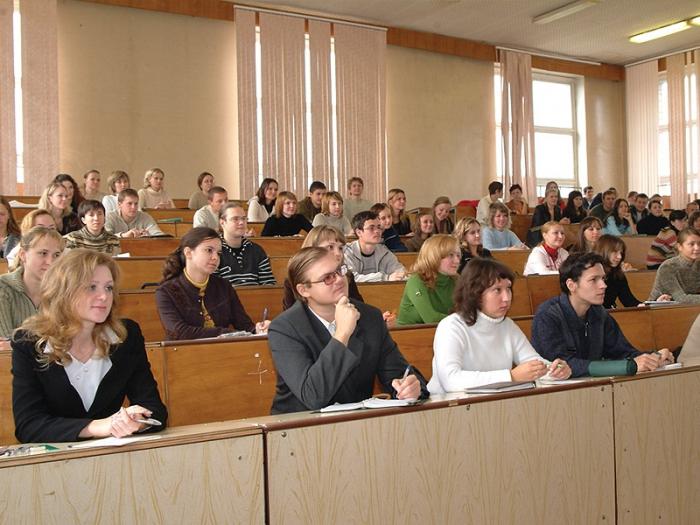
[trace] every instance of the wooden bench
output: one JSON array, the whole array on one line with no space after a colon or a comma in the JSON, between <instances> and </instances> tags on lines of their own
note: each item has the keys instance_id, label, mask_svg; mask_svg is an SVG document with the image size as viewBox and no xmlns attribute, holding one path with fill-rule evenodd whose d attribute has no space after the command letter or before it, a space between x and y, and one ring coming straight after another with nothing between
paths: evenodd
<instances>
[{"instance_id":1,"label":"wooden bench","mask_svg":"<svg viewBox=\"0 0 700 525\"><path fill-rule=\"evenodd\" d=\"M518 276L522 276L527 260L530 254L530 250L495 250L490 252L493 258L501 262L507 266Z\"/></svg>"},{"instance_id":2,"label":"wooden bench","mask_svg":"<svg viewBox=\"0 0 700 525\"><path fill-rule=\"evenodd\" d=\"M165 219L180 219L184 222L192 223L194 214L195 214L196 210L191 210L187 208L152 209L143 209L144 212L151 216L154 220L159 221Z\"/></svg>"}]
</instances>

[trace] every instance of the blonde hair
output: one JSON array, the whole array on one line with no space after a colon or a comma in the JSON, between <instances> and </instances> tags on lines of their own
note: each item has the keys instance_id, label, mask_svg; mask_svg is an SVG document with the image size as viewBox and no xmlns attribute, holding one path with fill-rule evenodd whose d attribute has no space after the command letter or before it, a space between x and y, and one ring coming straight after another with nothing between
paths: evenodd
<instances>
[{"instance_id":1,"label":"blonde hair","mask_svg":"<svg viewBox=\"0 0 700 525\"><path fill-rule=\"evenodd\" d=\"M419 276L421 280L425 283L427 287L433 289L435 286L441 260L449 255L452 251L460 251L460 247L456 238L451 235L443 234L435 234L425 240L421 247L416 260L412 267L411 272Z\"/></svg>"},{"instance_id":2,"label":"blonde hair","mask_svg":"<svg viewBox=\"0 0 700 525\"><path fill-rule=\"evenodd\" d=\"M387 203L391 209L392 215L392 220L395 219L394 222L398 222L402 221L405 217L405 210L401 210L397 216L394 215L394 210L391 205L395 197L396 197L400 194L403 194L405 198L405 193L402 189L398 188L394 188L389 190L387 197Z\"/></svg>"},{"instance_id":3,"label":"blonde hair","mask_svg":"<svg viewBox=\"0 0 700 525\"><path fill-rule=\"evenodd\" d=\"M65 190L65 187L59 182L50 182L46 187L42 193L39 200L38 204L38 208L46 210L50 212L54 207L51 203L49 199L57 189L61 189ZM69 201L62 213L62 217L65 217L71 214L72 209Z\"/></svg>"},{"instance_id":4,"label":"blonde hair","mask_svg":"<svg viewBox=\"0 0 700 525\"><path fill-rule=\"evenodd\" d=\"M111 256L97 251L85 249L76 249L67 253L51 266L41 281L39 312L25 321L19 328L26 331L29 338L37 338L35 346L37 354L37 361L45 367L54 362L63 365L70 363L72 357L68 354L73 340L82 328L82 321L76 313L76 308L82 292L86 291L97 267L106 266L111 273L114 282L112 307L105 321L94 326L92 333L92 339L96 347L95 355L102 358L110 354L109 328L117 335L120 342L126 338L126 330L122 322L117 318L118 289L119 269ZM52 352L44 354L44 348L47 343L51 346Z\"/></svg>"},{"instance_id":5,"label":"blonde hair","mask_svg":"<svg viewBox=\"0 0 700 525\"><path fill-rule=\"evenodd\" d=\"M277 196L274 209L274 213L275 217L279 218L283 216L283 208L285 201L292 200L298 203L298 200L295 194L289 191L281 191Z\"/></svg>"},{"instance_id":6,"label":"blonde hair","mask_svg":"<svg viewBox=\"0 0 700 525\"><path fill-rule=\"evenodd\" d=\"M159 168L152 168L147 171L146 172L144 176L143 187L145 188L149 188L150 186L150 181L153 176L154 175L158 173L164 176L165 176L164 172Z\"/></svg>"},{"instance_id":7,"label":"blonde hair","mask_svg":"<svg viewBox=\"0 0 700 525\"><path fill-rule=\"evenodd\" d=\"M494 218L497 213L500 212L506 215L508 219L507 223L504 229L509 229L511 225L510 209L501 202L492 202L489 207L489 213L488 226L494 229Z\"/></svg>"},{"instance_id":8,"label":"blonde hair","mask_svg":"<svg viewBox=\"0 0 700 525\"><path fill-rule=\"evenodd\" d=\"M114 170L109 176L107 180L107 184L113 194L117 193L115 185L119 180L126 180L130 184L130 179L128 174L124 171L118 170Z\"/></svg>"},{"instance_id":9,"label":"blonde hair","mask_svg":"<svg viewBox=\"0 0 700 525\"><path fill-rule=\"evenodd\" d=\"M453 232L453 236L456 238L461 247L469 248L464 238L466 234L472 225L476 224L481 230L481 225L477 219L473 217L464 217L458 221Z\"/></svg>"},{"instance_id":10,"label":"blonde hair","mask_svg":"<svg viewBox=\"0 0 700 525\"><path fill-rule=\"evenodd\" d=\"M59 245L60 251L63 251L66 242L57 230L39 226L31 228L26 232L23 230L19 245L20 251L14 260L12 266L9 268L12 272L23 265L20 255L20 253L25 252L34 247L41 241L46 238L56 241Z\"/></svg>"},{"instance_id":11,"label":"blonde hair","mask_svg":"<svg viewBox=\"0 0 700 525\"><path fill-rule=\"evenodd\" d=\"M326 225L322 225L312 228L303 241L302 248L312 247L316 247L320 244L327 241L338 242L342 244L346 243L343 233L334 227Z\"/></svg>"},{"instance_id":12,"label":"blonde hair","mask_svg":"<svg viewBox=\"0 0 700 525\"><path fill-rule=\"evenodd\" d=\"M561 227L563 230L563 226L557 221L548 221L541 226L541 234L543 235L547 233L555 227ZM543 245L544 243L544 239L538 244Z\"/></svg>"},{"instance_id":13,"label":"blonde hair","mask_svg":"<svg viewBox=\"0 0 700 525\"><path fill-rule=\"evenodd\" d=\"M343 204L343 199L339 192L334 191L330 191L325 193L322 198L321 210L324 215L330 215L329 205L331 200L339 201L342 206Z\"/></svg>"},{"instance_id":14,"label":"blonde hair","mask_svg":"<svg viewBox=\"0 0 700 525\"><path fill-rule=\"evenodd\" d=\"M37 217L44 215L49 216L53 221L53 218L50 213L50 212L44 209L35 209L30 212L22 219L20 227L21 235L23 236L27 234L35 225L35 221Z\"/></svg>"}]
</instances>

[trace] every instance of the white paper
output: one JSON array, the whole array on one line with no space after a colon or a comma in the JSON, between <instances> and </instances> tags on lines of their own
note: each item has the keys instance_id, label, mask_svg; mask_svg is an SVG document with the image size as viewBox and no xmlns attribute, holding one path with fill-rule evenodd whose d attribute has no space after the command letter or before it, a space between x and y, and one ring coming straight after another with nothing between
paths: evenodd
<instances>
[{"instance_id":1,"label":"white paper","mask_svg":"<svg viewBox=\"0 0 700 525\"><path fill-rule=\"evenodd\" d=\"M160 439L160 436L156 435L149 435L145 436L133 436L122 438L111 437L83 442L78 444L70 445L67 448L74 449L93 448L123 446L131 443L149 441Z\"/></svg>"},{"instance_id":2,"label":"white paper","mask_svg":"<svg viewBox=\"0 0 700 525\"><path fill-rule=\"evenodd\" d=\"M417 400L415 398L403 399L404 400L394 399L370 398L369 399L355 403L347 403L343 404L337 403L328 406L321 409L320 412L324 413L348 411L363 409L373 409L410 406L415 404Z\"/></svg>"}]
</instances>

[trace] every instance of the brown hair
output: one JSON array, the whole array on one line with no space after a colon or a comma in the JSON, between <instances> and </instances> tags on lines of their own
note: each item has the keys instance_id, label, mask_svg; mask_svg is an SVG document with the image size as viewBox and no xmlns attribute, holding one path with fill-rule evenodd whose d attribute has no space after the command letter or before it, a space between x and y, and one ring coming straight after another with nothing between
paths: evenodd
<instances>
[{"instance_id":1,"label":"brown hair","mask_svg":"<svg viewBox=\"0 0 700 525\"><path fill-rule=\"evenodd\" d=\"M14 217L13 213L12 208L9 202L4 196L0 196L0 204L4 206L8 212L7 233L9 234L20 235L20 229Z\"/></svg>"},{"instance_id":2,"label":"brown hair","mask_svg":"<svg viewBox=\"0 0 700 525\"><path fill-rule=\"evenodd\" d=\"M276 200L274 210L274 216L278 218L283 217L283 207L286 201L291 200L298 202L298 200L295 194L289 191L283 191L278 194ZM264 205L264 198L262 203Z\"/></svg>"},{"instance_id":3,"label":"brown hair","mask_svg":"<svg viewBox=\"0 0 700 525\"><path fill-rule=\"evenodd\" d=\"M446 257L453 251L460 252L459 244L456 238L451 235L443 234L434 234L423 242L415 262L412 267L411 271L419 277L429 289L434 289L439 271L439 267L442 259Z\"/></svg>"},{"instance_id":4,"label":"brown hair","mask_svg":"<svg viewBox=\"0 0 700 525\"><path fill-rule=\"evenodd\" d=\"M501 279L509 280L513 284L515 280L515 275L511 269L494 259L477 257L470 260L460 275L453 295L455 312L459 313L467 325L471 326L476 323L478 310L480 309L484 291Z\"/></svg>"},{"instance_id":5,"label":"brown hair","mask_svg":"<svg viewBox=\"0 0 700 525\"><path fill-rule=\"evenodd\" d=\"M130 179L128 174L124 171L118 170L114 170L110 175L107 180L108 187L114 195L116 191L115 183L121 180L126 180L130 185Z\"/></svg>"},{"instance_id":6,"label":"brown hair","mask_svg":"<svg viewBox=\"0 0 700 525\"><path fill-rule=\"evenodd\" d=\"M37 361L45 366L53 362L66 364L72 361L68 352L74 338L82 328L82 321L75 312L81 292L86 290L97 267L105 266L109 269L114 283L112 307L105 321L94 326L92 333L92 339L96 346L96 355L101 357L108 356L111 345L107 329L111 329L122 342L126 336L126 329L117 316L119 270L117 264L110 255L87 249L75 249L63 255L47 271L41 283L40 305L37 314L27 319L20 328L27 331L30 338L38 338L36 343ZM44 353L44 347L48 342L53 352Z\"/></svg>"},{"instance_id":7,"label":"brown hair","mask_svg":"<svg viewBox=\"0 0 700 525\"><path fill-rule=\"evenodd\" d=\"M343 199L339 192L333 191L329 191L324 194L322 198L321 210L322 214L327 215L330 213L329 208L330 201L333 200L337 201L343 204Z\"/></svg>"},{"instance_id":8,"label":"brown hair","mask_svg":"<svg viewBox=\"0 0 700 525\"><path fill-rule=\"evenodd\" d=\"M688 238L692 236L696 236L700 237L700 230L689 226L689 227L682 230L678 233L677 241L679 245L684 243Z\"/></svg>"},{"instance_id":9,"label":"brown hair","mask_svg":"<svg viewBox=\"0 0 700 525\"><path fill-rule=\"evenodd\" d=\"M342 232L340 232L337 228L326 225L323 225L312 228L311 231L306 235L301 248L312 247L316 247L323 242L330 241L338 242L342 244L346 244L346 240Z\"/></svg>"},{"instance_id":10,"label":"brown hair","mask_svg":"<svg viewBox=\"0 0 700 525\"><path fill-rule=\"evenodd\" d=\"M598 225L601 231L603 230L604 226L602 221L598 217L592 216L587 216L581 221L576 245L574 247L574 251L581 252L588 252L585 236L585 231L591 228L594 223Z\"/></svg>"},{"instance_id":11,"label":"brown hair","mask_svg":"<svg viewBox=\"0 0 700 525\"><path fill-rule=\"evenodd\" d=\"M204 178L208 176L211 176L213 180L214 178L214 177L211 173L207 172L201 172L197 179L197 184L201 191Z\"/></svg>"},{"instance_id":12,"label":"brown hair","mask_svg":"<svg viewBox=\"0 0 700 525\"><path fill-rule=\"evenodd\" d=\"M508 219L505 229L510 228L511 224L510 210L506 205L500 202L494 202L489 205L489 214L488 223L489 227L494 228L494 218L497 213L500 212L506 215Z\"/></svg>"},{"instance_id":13,"label":"brown hair","mask_svg":"<svg viewBox=\"0 0 700 525\"><path fill-rule=\"evenodd\" d=\"M412 230L416 238L426 239L432 236L433 232L426 234L422 233L421 218L424 217L429 217L433 219L432 212L419 212L417 216Z\"/></svg>"},{"instance_id":14,"label":"brown hair","mask_svg":"<svg viewBox=\"0 0 700 525\"><path fill-rule=\"evenodd\" d=\"M622 278L624 274L621 267L625 259L626 251L626 245L619 237L607 234L606 235L602 235L593 248L592 252L600 255L603 259L603 265L606 275L610 275L617 279ZM621 252L622 259L617 267L613 268L610 263L610 257L612 253L617 251Z\"/></svg>"},{"instance_id":15,"label":"brown hair","mask_svg":"<svg viewBox=\"0 0 700 525\"><path fill-rule=\"evenodd\" d=\"M206 240L213 239L220 239L219 234L213 229L206 227L195 227L184 234L177 249L166 258L163 268L163 278L161 283L177 277L184 271L186 264L186 259L184 253L184 248L194 249Z\"/></svg>"},{"instance_id":16,"label":"brown hair","mask_svg":"<svg viewBox=\"0 0 700 525\"><path fill-rule=\"evenodd\" d=\"M265 193L269 185L273 183L277 185L279 190L279 184L275 179L271 178L264 178L261 184L256 193L257 198L258 196L258 201L260 205L264 205L266 202L265 197ZM271 203L274 204L276 199Z\"/></svg>"},{"instance_id":17,"label":"brown hair","mask_svg":"<svg viewBox=\"0 0 700 525\"><path fill-rule=\"evenodd\" d=\"M305 247L290 258L288 265L288 279L293 291L295 298L301 302L306 303L307 299L299 294L297 290L297 285L308 283L307 273L309 268L316 262L330 255L326 249L318 247Z\"/></svg>"},{"instance_id":18,"label":"brown hair","mask_svg":"<svg viewBox=\"0 0 700 525\"><path fill-rule=\"evenodd\" d=\"M38 216L45 215L50 217L53 222L53 218L50 213L50 212L44 209L35 209L28 213L22 220L20 227L21 235L26 235L35 225L35 221Z\"/></svg>"}]
</instances>

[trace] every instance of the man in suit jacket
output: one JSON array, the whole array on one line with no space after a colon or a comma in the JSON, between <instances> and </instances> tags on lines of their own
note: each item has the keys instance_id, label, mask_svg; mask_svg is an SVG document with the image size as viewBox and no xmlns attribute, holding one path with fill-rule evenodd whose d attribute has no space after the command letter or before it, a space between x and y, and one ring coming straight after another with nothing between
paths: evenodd
<instances>
[{"instance_id":1,"label":"man in suit jacket","mask_svg":"<svg viewBox=\"0 0 700 525\"><path fill-rule=\"evenodd\" d=\"M403 380L404 373L408 365L389 333L381 312L376 308L347 298L346 268L338 265L337 259L322 248L305 248L291 259L289 265L289 279L298 300L293 306L273 320L268 333L270 347L277 371L277 387L271 410L273 414L319 409L330 404L356 402L372 397L374 378L378 377L383 389L399 399L426 398L429 394L424 377L416 369Z\"/></svg>"}]
</instances>

